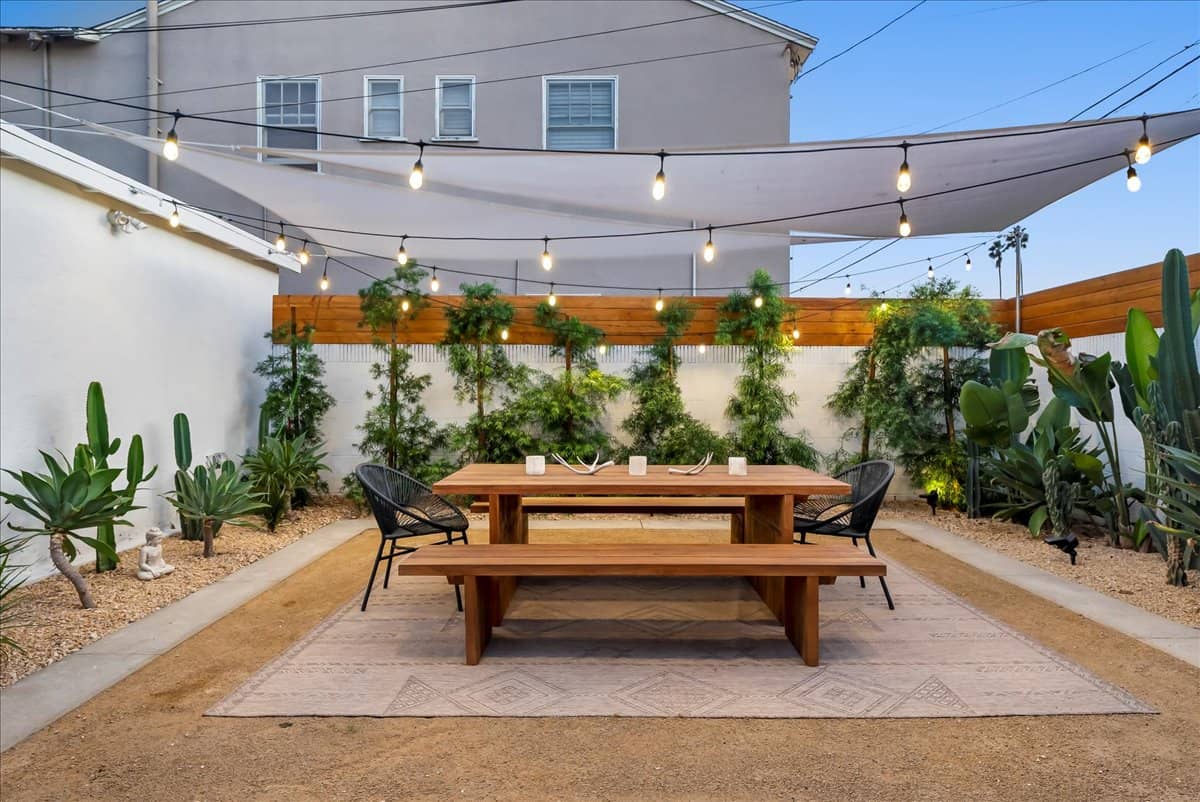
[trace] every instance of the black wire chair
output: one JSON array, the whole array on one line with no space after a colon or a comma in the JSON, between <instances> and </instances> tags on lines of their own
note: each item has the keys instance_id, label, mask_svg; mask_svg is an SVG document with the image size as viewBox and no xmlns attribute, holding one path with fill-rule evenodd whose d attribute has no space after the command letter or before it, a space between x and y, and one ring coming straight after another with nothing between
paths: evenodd
<instances>
[{"instance_id":1,"label":"black wire chair","mask_svg":"<svg viewBox=\"0 0 1200 802\"><path fill-rule=\"evenodd\" d=\"M871 556L876 556L870 538L870 532L895 472L894 465L888 461L876 460L861 463L842 472L835 477L852 486L848 496L812 496L794 507L794 533L798 534L797 542L805 543L809 534L849 537L856 547L859 539L864 540ZM889 609L895 609L885 578L879 578ZM861 588L866 586L865 577L859 577Z\"/></svg>"},{"instance_id":2,"label":"black wire chair","mask_svg":"<svg viewBox=\"0 0 1200 802\"><path fill-rule=\"evenodd\" d=\"M399 540L412 537L443 534L445 539L440 545L450 545L455 542L467 543L468 520L457 507L435 493L428 486L401 472L378 464L362 464L355 469L355 474L380 529L381 540L361 607L365 612L380 562L387 562L383 587L387 589L394 558L416 551L416 547L398 545ZM463 610L460 587L456 583L454 587L459 612ZM386 555L384 548L391 544Z\"/></svg>"}]
</instances>

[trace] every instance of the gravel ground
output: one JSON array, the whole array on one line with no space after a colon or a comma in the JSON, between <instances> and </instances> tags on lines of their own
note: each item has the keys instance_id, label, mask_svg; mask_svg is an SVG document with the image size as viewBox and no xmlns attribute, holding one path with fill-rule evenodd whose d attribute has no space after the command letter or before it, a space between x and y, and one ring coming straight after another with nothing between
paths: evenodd
<instances>
[{"instance_id":1,"label":"gravel ground","mask_svg":"<svg viewBox=\"0 0 1200 802\"><path fill-rule=\"evenodd\" d=\"M932 519L924 502L891 502L881 511L880 520L912 520L933 524L964 538L980 543L998 552L1071 580L1171 620L1194 627L1200 627L1200 572L1190 572L1188 587L1176 587L1166 584L1166 564L1157 553L1146 554L1110 547L1104 538L1081 537L1076 566L1072 566L1067 555L1031 536L1026 527L988 518L970 519L958 512L941 510Z\"/></svg>"},{"instance_id":2,"label":"gravel ground","mask_svg":"<svg viewBox=\"0 0 1200 802\"><path fill-rule=\"evenodd\" d=\"M89 611L80 607L77 594L65 578L56 573L17 592L16 610L29 625L16 628L9 634L26 652L0 658L0 687L7 687L21 678L60 659L90 643L181 598L257 560L338 519L353 516L350 507L334 496L295 511L293 519L280 524L275 533L267 532L261 518L251 517L252 527L225 526L215 541L216 555L206 560L202 556L203 542L189 542L173 537L164 541L164 559L177 570L162 579L146 582L136 579L138 556L137 548L122 552L118 570L96 575L93 562L83 569L98 607Z\"/></svg>"}]
</instances>

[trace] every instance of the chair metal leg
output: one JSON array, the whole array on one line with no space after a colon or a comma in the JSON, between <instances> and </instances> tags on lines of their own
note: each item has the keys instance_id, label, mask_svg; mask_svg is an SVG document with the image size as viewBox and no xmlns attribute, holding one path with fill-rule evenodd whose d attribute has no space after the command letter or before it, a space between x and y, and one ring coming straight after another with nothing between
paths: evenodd
<instances>
[{"instance_id":1,"label":"chair metal leg","mask_svg":"<svg viewBox=\"0 0 1200 802\"><path fill-rule=\"evenodd\" d=\"M852 536L852 545L857 548L858 546L858 537ZM860 587L865 589L865 577L860 576Z\"/></svg>"},{"instance_id":2,"label":"chair metal leg","mask_svg":"<svg viewBox=\"0 0 1200 802\"><path fill-rule=\"evenodd\" d=\"M888 606L889 610L895 610L895 606L885 579L882 575L879 578ZM872 557L876 556L868 534L865 539L869 553Z\"/></svg>"},{"instance_id":3,"label":"chair metal leg","mask_svg":"<svg viewBox=\"0 0 1200 802\"><path fill-rule=\"evenodd\" d=\"M363 600L360 610L365 611L376 576L378 567L383 558L384 539L381 538L376 558L373 565L369 581L367 585Z\"/></svg>"}]
</instances>

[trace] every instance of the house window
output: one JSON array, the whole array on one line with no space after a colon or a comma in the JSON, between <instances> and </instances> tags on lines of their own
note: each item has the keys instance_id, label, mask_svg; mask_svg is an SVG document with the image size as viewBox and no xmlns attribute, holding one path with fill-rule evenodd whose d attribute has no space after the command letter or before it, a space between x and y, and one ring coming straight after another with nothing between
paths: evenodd
<instances>
[{"instance_id":1,"label":"house window","mask_svg":"<svg viewBox=\"0 0 1200 802\"><path fill-rule=\"evenodd\" d=\"M260 101L259 122L269 126L278 126L289 129L259 128L259 142L261 147L297 150L319 150L320 107L319 102L319 78L288 79L260 79ZM298 165L313 169L317 168L316 162L277 156L264 155L263 160L275 163Z\"/></svg>"},{"instance_id":2,"label":"house window","mask_svg":"<svg viewBox=\"0 0 1200 802\"><path fill-rule=\"evenodd\" d=\"M367 76L365 80L364 102L364 136L372 138L403 139L403 78L399 76Z\"/></svg>"},{"instance_id":3,"label":"house window","mask_svg":"<svg viewBox=\"0 0 1200 802\"><path fill-rule=\"evenodd\" d=\"M437 76L437 138L446 139L471 139L475 137L475 76Z\"/></svg>"},{"instance_id":4,"label":"house window","mask_svg":"<svg viewBox=\"0 0 1200 802\"><path fill-rule=\"evenodd\" d=\"M545 78L545 147L549 149L574 149L603 150L616 148L616 79L611 77L599 78Z\"/></svg>"}]
</instances>

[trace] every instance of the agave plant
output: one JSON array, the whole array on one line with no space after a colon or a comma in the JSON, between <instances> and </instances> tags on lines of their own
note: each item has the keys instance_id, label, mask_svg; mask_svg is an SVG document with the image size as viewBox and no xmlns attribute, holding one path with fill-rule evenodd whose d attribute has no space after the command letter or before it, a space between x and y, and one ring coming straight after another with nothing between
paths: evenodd
<instances>
[{"instance_id":1,"label":"agave plant","mask_svg":"<svg viewBox=\"0 0 1200 802\"><path fill-rule=\"evenodd\" d=\"M26 566L13 561L14 555L28 543L31 537L26 536L0 539L0 655L6 655L12 651L23 652L22 648L8 633L14 628L25 624L20 609L20 602L14 599L14 592L24 583Z\"/></svg>"},{"instance_id":2,"label":"agave plant","mask_svg":"<svg viewBox=\"0 0 1200 802\"><path fill-rule=\"evenodd\" d=\"M213 541L216 525L224 523L240 526L248 524L239 517L259 512L263 506L260 496L254 492L250 482L231 460L225 460L218 469L196 466L191 472L180 470L175 473L175 490L163 496L177 509L181 518L189 517L200 521L204 545L203 557L208 558L214 555Z\"/></svg>"},{"instance_id":3,"label":"agave plant","mask_svg":"<svg viewBox=\"0 0 1200 802\"><path fill-rule=\"evenodd\" d=\"M1160 458L1168 470L1158 476L1158 493L1153 498L1166 517L1168 523L1153 523L1152 526L1164 533L1181 553L1168 566L1178 574L1168 578L1172 583L1181 586L1187 584L1186 568L1200 551L1200 453L1169 446L1160 446Z\"/></svg>"},{"instance_id":4,"label":"agave plant","mask_svg":"<svg viewBox=\"0 0 1200 802\"><path fill-rule=\"evenodd\" d=\"M269 531L274 532L278 524L290 510L292 498L298 488L313 487L319 480L320 472L329 468L322 461L326 455L318 444L313 443L303 436L294 438L280 437L266 437L256 451L247 455L243 463L254 489L261 497L264 505L263 512Z\"/></svg>"}]
</instances>

